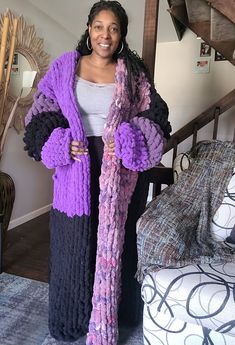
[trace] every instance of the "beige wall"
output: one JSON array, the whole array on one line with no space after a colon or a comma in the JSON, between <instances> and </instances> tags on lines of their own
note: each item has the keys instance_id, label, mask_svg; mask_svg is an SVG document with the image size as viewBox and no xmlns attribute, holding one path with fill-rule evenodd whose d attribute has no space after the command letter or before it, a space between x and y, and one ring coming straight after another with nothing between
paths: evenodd
<instances>
[{"instance_id":1,"label":"beige wall","mask_svg":"<svg viewBox=\"0 0 235 345\"><path fill-rule=\"evenodd\" d=\"M60 23L63 28L66 28L67 32L68 32L75 37L75 42L79 38L85 27L87 20L87 16L89 11L91 7L97 0L70 0L67 3L63 0L29 0L25 1L33 5L45 13L49 13L53 18L56 22ZM144 18L144 14L145 0L119 0L125 9L128 15L129 21L129 26L128 41L131 48L136 50L140 55L142 51L142 35Z\"/></svg>"},{"instance_id":2,"label":"beige wall","mask_svg":"<svg viewBox=\"0 0 235 345\"><path fill-rule=\"evenodd\" d=\"M170 120L174 132L179 129L225 95L235 87L235 69L233 65L227 61L214 61L214 50L212 49L210 61L210 73L200 74L194 72L195 62L200 56L200 44L202 40L197 40L195 34L187 30L182 40L178 42L158 43L156 55L155 80L158 91L168 104L170 113ZM219 132L218 139L225 140L231 140L233 137L233 133L235 125L235 110L234 107L219 118ZM210 124L199 132L199 140L212 138L213 126ZM191 147L191 139L182 143L179 148L179 153ZM163 159L163 163L169 166L171 162L171 154L167 154Z\"/></svg>"}]
</instances>

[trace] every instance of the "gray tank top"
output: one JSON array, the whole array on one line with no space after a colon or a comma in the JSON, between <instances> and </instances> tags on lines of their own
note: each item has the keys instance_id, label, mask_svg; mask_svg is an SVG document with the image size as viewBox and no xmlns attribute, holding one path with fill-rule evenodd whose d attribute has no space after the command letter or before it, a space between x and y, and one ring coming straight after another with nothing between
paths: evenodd
<instances>
[{"instance_id":1,"label":"gray tank top","mask_svg":"<svg viewBox=\"0 0 235 345\"><path fill-rule=\"evenodd\" d=\"M103 84L91 82L83 79L77 76L76 79L76 95L83 123L85 130L86 136L102 136L103 134L106 121L113 96L115 84L111 83Z\"/></svg>"}]
</instances>

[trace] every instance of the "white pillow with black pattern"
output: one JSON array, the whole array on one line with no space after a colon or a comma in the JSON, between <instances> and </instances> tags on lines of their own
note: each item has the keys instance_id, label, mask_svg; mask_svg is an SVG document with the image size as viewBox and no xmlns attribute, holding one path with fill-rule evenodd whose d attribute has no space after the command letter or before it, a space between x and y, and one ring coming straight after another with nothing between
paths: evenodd
<instances>
[{"instance_id":1,"label":"white pillow with black pattern","mask_svg":"<svg viewBox=\"0 0 235 345\"><path fill-rule=\"evenodd\" d=\"M230 178L230 180L223 199L222 203L216 212L213 218L211 226L211 233L213 238L217 241L222 241L226 240L226 238L230 237L232 229L234 228L235 222L235 167L233 173L231 180Z\"/></svg>"},{"instance_id":2,"label":"white pillow with black pattern","mask_svg":"<svg viewBox=\"0 0 235 345\"><path fill-rule=\"evenodd\" d=\"M180 153L175 159L173 165L174 179L174 183L176 183L178 179L180 173L185 170L189 168L191 160L190 162L190 159L188 153Z\"/></svg>"}]
</instances>

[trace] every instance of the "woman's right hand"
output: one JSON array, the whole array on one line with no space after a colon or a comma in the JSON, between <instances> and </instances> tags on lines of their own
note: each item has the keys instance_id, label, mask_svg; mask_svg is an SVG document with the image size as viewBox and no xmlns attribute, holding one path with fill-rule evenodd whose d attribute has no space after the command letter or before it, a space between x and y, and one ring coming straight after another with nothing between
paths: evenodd
<instances>
[{"instance_id":1,"label":"woman's right hand","mask_svg":"<svg viewBox=\"0 0 235 345\"><path fill-rule=\"evenodd\" d=\"M70 147L70 151L72 159L73 159L77 161L82 161L79 158L80 155L87 155L88 153L88 149L85 147L83 142L81 141L72 141Z\"/></svg>"}]
</instances>

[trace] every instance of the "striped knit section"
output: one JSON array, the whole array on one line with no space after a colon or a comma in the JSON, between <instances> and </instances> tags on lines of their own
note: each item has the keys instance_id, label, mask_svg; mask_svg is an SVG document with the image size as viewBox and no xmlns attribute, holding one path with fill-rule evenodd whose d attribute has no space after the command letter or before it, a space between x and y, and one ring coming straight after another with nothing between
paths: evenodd
<instances>
[{"instance_id":1,"label":"striped knit section","mask_svg":"<svg viewBox=\"0 0 235 345\"><path fill-rule=\"evenodd\" d=\"M28 151L28 155L33 158L37 161L41 161L41 152L43 146L50 136L54 129L59 128L57 127L64 128L68 128L68 122L63 116L60 111L56 112L48 111L46 112L38 113L37 116L32 117L31 121L26 125L26 129L24 135L23 141L27 144L25 145L24 149Z\"/></svg>"}]
</instances>

